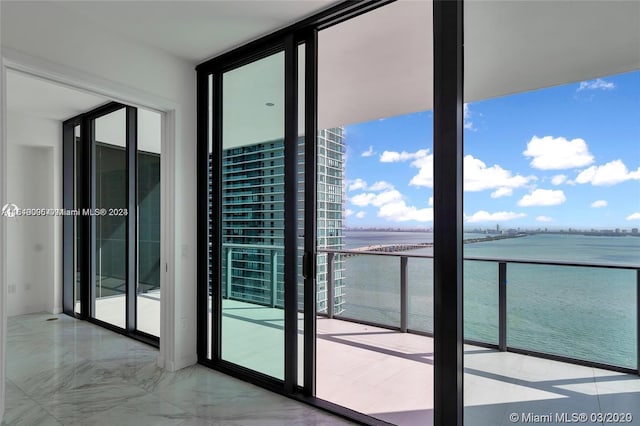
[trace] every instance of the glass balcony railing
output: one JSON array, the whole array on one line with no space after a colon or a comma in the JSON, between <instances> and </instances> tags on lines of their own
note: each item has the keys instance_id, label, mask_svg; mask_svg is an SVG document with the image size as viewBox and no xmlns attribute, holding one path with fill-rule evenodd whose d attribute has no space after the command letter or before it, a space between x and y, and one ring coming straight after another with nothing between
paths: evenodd
<instances>
[{"instance_id":1,"label":"glass balcony railing","mask_svg":"<svg viewBox=\"0 0 640 426\"><path fill-rule=\"evenodd\" d=\"M464 260L464 330L466 342L516 352L627 372L640 372L640 314L640 266L522 260L473 257ZM352 250L318 250L327 255L327 267L331 272L334 260L339 256L344 259L343 300L341 313L330 308L321 315L410 332L433 335L433 255ZM328 300L335 299L333 278L330 272L327 276Z\"/></svg>"},{"instance_id":2,"label":"glass balcony railing","mask_svg":"<svg viewBox=\"0 0 640 426\"><path fill-rule=\"evenodd\" d=\"M638 311L640 292L640 266L481 258L464 258L464 330L466 342L495 348L625 371L639 371L640 322ZM433 256L422 254L320 249L319 282L319 300L323 300L319 315L410 332L433 335ZM284 270L282 248L278 246L235 244L223 244L223 297L278 308L284 307L284 294L280 284Z\"/></svg>"}]
</instances>

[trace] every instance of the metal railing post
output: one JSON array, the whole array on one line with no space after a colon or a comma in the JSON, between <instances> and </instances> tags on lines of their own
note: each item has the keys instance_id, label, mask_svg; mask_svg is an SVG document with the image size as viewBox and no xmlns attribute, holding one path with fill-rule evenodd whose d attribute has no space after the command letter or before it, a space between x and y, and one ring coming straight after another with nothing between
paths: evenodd
<instances>
[{"instance_id":1,"label":"metal railing post","mask_svg":"<svg viewBox=\"0 0 640 426\"><path fill-rule=\"evenodd\" d=\"M498 280L499 312L499 338L498 345L500 351L507 351L507 291L506 285L507 283L507 262L499 262Z\"/></svg>"},{"instance_id":2,"label":"metal railing post","mask_svg":"<svg viewBox=\"0 0 640 426\"><path fill-rule=\"evenodd\" d=\"M232 257L233 251L231 248L227 248L227 271L225 284L226 286L226 298L229 299L231 298L232 276Z\"/></svg>"},{"instance_id":3,"label":"metal railing post","mask_svg":"<svg viewBox=\"0 0 640 426\"><path fill-rule=\"evenodd\" d=\"M637 364L636 368L639 376L640 374L640 269L636 269L636 322L637 322L636 326L636 330L637 338L636 336L637 356Z\"/></svg>"},{"instance_id":4,"label":"metal railing post","mask_svg":"<svg viewBox=\"0 0 640 426\"><path fill-rule=\"evenodd\" d=\"M400 326L401 332L407 332L408 326L408 258L409 257L403 256L400 259Z\"/></svg>"},{"instance_id":5,"label":"metal railing post","mask_svg":"<svg viewBox=\"0 0 640 426\"><path fill-rule=\"evenodd\" d=\"M277 299L277 250L271 250L271 307L275 307Z\"/></svg>"},{"instance_id":6,"label":"metal railing post","mask_svg":"<svg viewBox=\"0 0 640 426\"><path fill-rule=\"evenodd\" d=\"M327 312L328 318L334 318L334 297L334 253L327 253L327 284L326 282L327 290Z\"/></svg>"}]
</instances>

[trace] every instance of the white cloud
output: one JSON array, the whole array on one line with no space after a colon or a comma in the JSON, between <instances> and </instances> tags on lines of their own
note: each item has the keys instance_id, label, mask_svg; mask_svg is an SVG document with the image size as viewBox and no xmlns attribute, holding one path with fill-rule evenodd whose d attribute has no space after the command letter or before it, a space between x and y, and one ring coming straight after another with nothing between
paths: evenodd
<instances>
[{"instance_id":1,"label":"white cloud","mask_svg":"<svg viewBox=\"0 0 640 426\"><path fill-rule=\"evenodd\" d=\"M608 204L606 200L597 200L592 203L591 202L591 207L594 208L606 207Z\"/></svg>"},{"instance_id":2,"label":"white cloud","mask_svg":"<svg viewBox=\"0 0 640 426\"><path fill-rule=\"evenodd\" d=\"M366 189L367 187L367 182L362 179L358 178L353 181L349 183L348 188L349 191L353 191L361 189Z\"/></svg>"},{"instance_id":3,"label":"white cloud","mask_svg":"<svg viewBox=\"0 0 640 426\"><path fill-rule=\"evenodd\" d=\"M433 206L434 200L432 195L431 197L429 197L428 201L428 205L431 206Z\"/></svg>"},{"instance_id":4,"label":"white cloud","mask_svg":"<svg viewBox=\"0 0 640 426\"><path fill-rule=\"evenodd\" d=\"M410 164L419 169L418 174L413 177L408 184L420 187L426 187L433 188L433 155L431 154L417 159Z\"/></svg>"},{"instance_id":5,"label":"white cloud","mask_svg":"<svg viewBox=\"0 0 640 426\"><path fill-rule=\"evenodd\" d=\"M365 207L370 205L378 207L378 211L377 216L395 222L413 221L426 222L433 220L433 211L432 207L420 209L407 205L402 194L387 182L382 181L375 184L370 188L376 186L380 188L385 188L380 192L376 193L372 192L362 193L352 197L348 200L353 204L360 207ZM361 218L365 215L365 211L361 211L356 214L356 217Z\"/></svg>"},{"instance_id":6,"label":"white cloud","mask_svg":"<svg viewBox=\"0 0 640 426\"><path fill-rule=\"evenodd\" d=\"M524 207L535 206L552 206L561 204L566 201L566 196L562 190L557 190L537 189L521 198L517 204Z\"/></svg>"},{"instance_id":7,"label":"white cloud","mask_svg":"<svg viewBox=\"0 0 640 426\"><path fill-rule=\"evenodd\" d=\"M402 200L402 194L398 191L394 189L390 189L379 193L362 193L354 196L349 199L351 203L357 206L364 207L368 205L372 205L378 207L382 206L382 205L397 201Z\"/></svg>"},{"instance_id":8,"label":"white cloud","mask_svg":"<svg viewBox=\"0 0 640 426\"><path fill-rule=\"evenodd\" d=\"M474 131L477 130L474 126L472 121L471 120L471 116L474 115L470 112L469 107L469 103L464 103L463 106L463 121L464 129L470 130Z\"/></svg>"},{"instance_id":9,"label":"white cloud","mask_svg":"<svg viewBox=\"0 0 640 426\"><path fill-rule=\"evenodd\" d=\"M562 174L560 174L552 177L551 183L554 185L560 185L566 182L567 180L567 176Z\"/></svg>"},{"instance_id":10,"label":"white cloud","mask_svg":"<svg viewBox=\"0 0 640 426\"><path fill-rule=\"evenodd\" d=\"M345 216L348 217L352 215L353 215L354 211L350 209L346 209L345 212Z\"/></svg>"},{"instance_id":11,"label":"white cloud","mask_svg":"<svg viewBox=\"0 0 640 426\"><path fill-rule=\"evenodd\" d=\"M381 206L378 212L378 217L384 218L396 222L414 221L423 222L429 222L433 220L433 208L427 208L419 209L413 206L407 206L404 200L398 200L393 202L388 203Z\"/></svg>"},{"instance_id":12,"label":"white cloud","mask_svg":"<svg viewBox=\"0 0 640 426\"><path fill-rule=\"evenodd\" d=\"M468 223L485 222L506 221L521 218L527 215L523 213L510 212L504 211L491 213L481 210L476 212L470 216L465 216L465 219Z\"/></svg>"},{"instance_id":13,"label":"white cloud","mask_svg":"<svg viewBox=\"0 0 640 426\"><path fill-rule=\"evenodd\" d=\"M545 170L555 170L568 169L587 166L593 163L594 159L592 155L589 151L586 143L583 139L577 138L570 141L563 137L557 137L547 136L540 138L534 135L527 145L527 149L522 153L527 157L531 157L530 166L536 169Z\"/></svg>"},{"instance_id":14,"label":"white cloud","mask_svg":"<svg viewBox=\"0 0 640 426\"><path fill-rule=\"evenodd\" d=\"M602 79L598 78L599 79L588 81L581 81L577 90L577 91L588 90L612 90L617 86L612 82L608 82Z\"/></svg>"},{"instance_id":15,"label":"white cloud","mask_svg":"<svg viewBox=\"0 0 640 426\"><path fill-rule=\"evenodd\" d=\"M490 189L499 189L492 194L493 198L510 195L507 190L524 186L530 181L536 178L532 176L527 177L520 175L514 175L509 171L504 169L498 165L487 167L485 163L471 155L464 156L464 191L475 192Z\"/></svg>"},{"instance_id":16,"label":"white cloud","mask_svg":"<svg viewBox=\"0 0 640 426\"><path fill-rule=\"evenodd\" d=\"M495 191L490 194L491 198L498 198L506 196L510 196L514 193L512 188L502 187L503 188L499 188Z\"/></svg>"},{"instance_id":17,"label":"white cloud","mask_svg":"<svg viewBox=\"0 0 640 426\"><path fill-rule=\"evenodd\" d=\"M380 191L389 189L393 189L394 187L391 183L384 181L379 181L377 182L376 182L368 188L369 190L374 191Z\"/></svg>"},{"instance_id":18,"label":"white cloud","mask_svg":"<svg viewBox=\"0 0 640 426\"><path fill-rule=\"evenodd\" d=\"M349 198L349 201L353 204L357 206L363 207L371 204L374 199L375 199L376 195L377 194L371 193L362 193L360 194L359 194Z\"/></svg>"},{"instance_id":19,"label":"white cloud","mask_svg":"<svg viewBox=\"0 0 640 426\"><path fill-rule=\"evenodd\" d=\"M576 177L575 182L581 184L590 183L595 186L610 186L629 180L640 180L640 167L636 170L630 172L621 160L617 159L601 166L592 166L583 171Z\"/></svg>"},{"instance_id":20,"label":"white cloud","mask_svg":"<svg viewBox=\"0 0 640 426\"><path fill-rule=\"evenodd\" d=\"M626 220L640 220L640 212L636 212L626 217Z\"/></svg>"},{"instance_id":21,"label":"white cloud","mask_svg":"<svg viewBox=\"0 0 640 426\"><path fill-rule=\"evenodd\" d=\"M373 148L373 147L371 144L367 150L361 153L361 156L364 157L369 157L374 155Z\"/></svg>"},{"instance_id":22,"label":"white cloud","mask_svg":"<svg viewBox=\"0 0 640 426\"><path fill-rule=\"evenodd\" d=\"M551 222L553 219L551 217L547 216L537 216L536 219L536 221L541 222Z\"/></svg>"},{"instance_id":23,"label":"white cloud","mask_svg":"<svg viewBox=\"0 0 640 426\"><path fill-rule=\"evenodd\" d=\"M533 180L538 179L534 176L513 175L512 172L504 169L498 165L494 165L490 167L480 160L475 158L471 155L465 155L463 164L464 170L464 191L475 192L491 189L496 189L492 195L493 198L511 195L513 189L524 186ZM419 169L418 174L411 179L410 184L419 187L433 187L433 154L426 154L414 160L410 165Z\"/></svg>"},{"instance_id":24,"label":"white cloud","mask_svg":"<svg viewBox=\"0 0 640 426\"><path fill-rule=\"evenodd\" d=\"M422 149L412 153L404 151L400 152L392 151L384 151L380 158L380 162L400 162L417 159L425 157L429 154L429 149Z\"/></svg>"}]
</instances>

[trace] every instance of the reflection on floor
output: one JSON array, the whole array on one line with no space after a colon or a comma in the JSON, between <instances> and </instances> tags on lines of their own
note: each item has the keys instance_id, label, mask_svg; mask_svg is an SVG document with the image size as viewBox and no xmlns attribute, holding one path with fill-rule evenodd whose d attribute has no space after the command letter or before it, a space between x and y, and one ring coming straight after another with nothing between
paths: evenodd
<instances>
[{"instance_id":1,"label":"reflection on floor","mask_svg":"<svg viewBox=\"0 0 640 426\"><path fill-rule=\"evenodd\" d=\"M344 420L201 366L193 366L174 373L167 372L156 367L157 350L89 323L63 315L34 314L8 318L6 407L3 425L137 425L332 425L349 424Z\"/></svg>"},{"instance_id":2,"label":"reflection on floor","mask_svg":"<svg viewBox=\"0 0 640 426\"><path fill-rule=\"evenodd\" d=\"M137 330L156 336L160 336L160 304L161 292L159 289L150 291L143 293L138 293L136 300L137 306ZM125 324L126 299L124 295L116 295L99 298L96 298L96 310L95 317L102 321L124 328ZM76 301L75 311L80 313L80 304Z\"/></svg>"}]
</instances>

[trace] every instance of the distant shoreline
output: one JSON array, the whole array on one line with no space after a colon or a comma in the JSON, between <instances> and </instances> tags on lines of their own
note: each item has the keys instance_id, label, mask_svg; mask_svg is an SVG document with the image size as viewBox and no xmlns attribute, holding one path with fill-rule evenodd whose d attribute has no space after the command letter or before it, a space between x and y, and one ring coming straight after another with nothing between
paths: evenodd
<instances>
[{"instance_id":1,"label":"distant shoreline","mask_svg":"<svg viewBox=\"0 0 640 426\"><path fill-rule=\"evenodd\" d=\"M487 235L487 238L499 239L519 237L530 235L574 235L593 236L616 237L624 237L628 236L635 237L640 237L640 232L633 228L636 232L624 230L617 231L609 230L592 231L578 230L538 231L539 230L524 231L516 231L510 230L504 233L497 233L492 230L470 230L464 231L464 233L481 234ZM394 229L390 228L386 229L378 228L344 228L343 232L406 232L411 233L416 232L433 233L433 229ZM490 241L490 239L477 238L484 241Z\"/></svg>"},{"instance_id":2,"label":"distant shoreline","mask_svg":"<svg viewBox=\"0 0 640 426\"><path fill-rule=\"evenodd\" d=\"M386 244L378 244L359 247L351 250L355 252L385 252L390 253L406 251L433 247L433 242L425 242L423 243ZM489 235L485 237L464 239L463 243L467 244L492 241L506 239L524 237L530 235L525 233L520 233L518 234Z\"/></svg>"}]
</instances>

